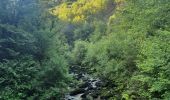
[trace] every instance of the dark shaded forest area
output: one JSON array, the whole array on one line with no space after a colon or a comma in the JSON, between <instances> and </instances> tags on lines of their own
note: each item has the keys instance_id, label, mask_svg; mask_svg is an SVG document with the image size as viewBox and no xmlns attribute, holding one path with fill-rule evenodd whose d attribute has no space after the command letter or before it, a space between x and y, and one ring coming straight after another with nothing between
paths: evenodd
<instances>
[{"instance_id":1,"label":"dark shaded forest area","mask_svg":"<svg viewBox=\"0 0 170 100\"><path fill-rule=\"evenodd\" d=\"M170 100L170 0L0 0L0 100Z\"/></svg>"}]
</instances>

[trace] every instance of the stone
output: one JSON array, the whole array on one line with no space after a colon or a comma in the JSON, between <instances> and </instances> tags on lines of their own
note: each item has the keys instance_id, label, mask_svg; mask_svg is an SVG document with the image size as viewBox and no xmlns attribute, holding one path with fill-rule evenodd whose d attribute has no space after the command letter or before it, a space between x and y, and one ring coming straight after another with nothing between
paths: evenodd
<instances>
[{"instance_id":1,"label":"stone","mask_svg":"<svg viewBox=\"0 0 170 100\"><path fill-rule=\"evenodd\" d=\"M85 89L81 88L77 88L79 89L75 89L74 91L70 92L71 97L72 96L80 94L85 92Z\"/></svg>"}]
</instances>

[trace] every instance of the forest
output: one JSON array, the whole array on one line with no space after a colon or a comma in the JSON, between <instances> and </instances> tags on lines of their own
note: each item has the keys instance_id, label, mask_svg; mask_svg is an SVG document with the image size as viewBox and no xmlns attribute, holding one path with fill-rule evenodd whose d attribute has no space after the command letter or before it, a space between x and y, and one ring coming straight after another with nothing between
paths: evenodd
<instances>
[{"instance_id":1,"label":"forest","mask_svg":"<svg viewBox=\"0 0 170 100\"><path fill-rule=\"evenodd\" d=\"M170 0L0 0L0 100L170 100Z\"/></svg>"}]
</instances>

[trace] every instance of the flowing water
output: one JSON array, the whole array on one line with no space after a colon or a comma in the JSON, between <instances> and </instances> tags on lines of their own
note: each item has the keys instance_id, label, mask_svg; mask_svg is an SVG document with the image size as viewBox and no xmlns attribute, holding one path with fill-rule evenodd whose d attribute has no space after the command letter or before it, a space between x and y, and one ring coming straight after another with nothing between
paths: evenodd
<instances>
[{"instance_id":1,"label":"flowing water","mask_svg":"<svg viewBox=\"0 0 170 100\"><path fill-rule=\"evenodd\" d=\"M94 78L90 76L87 74L80 74L72 73L72 75L73 75L80 81L82 81L82 84L74 90L69 93L65 95L65 100L83 100L81 99L86 98L86 95L91 94L91 91L95 91L98 87L97 84L101 82L100 79L96 78Z\"/></svg>"},{"instance_id":2,"label":"flowing water","mask_svg":"<svg viewBox=\"0 0 170 100\"><path fill-rule=\"evenodd\" d=\"M78 94L74 96L72 96L68 94L65 96L65 100L82 100L82 97L81 96L85 93L80 93L82 94Z\"/></svg>"}]
</instances>

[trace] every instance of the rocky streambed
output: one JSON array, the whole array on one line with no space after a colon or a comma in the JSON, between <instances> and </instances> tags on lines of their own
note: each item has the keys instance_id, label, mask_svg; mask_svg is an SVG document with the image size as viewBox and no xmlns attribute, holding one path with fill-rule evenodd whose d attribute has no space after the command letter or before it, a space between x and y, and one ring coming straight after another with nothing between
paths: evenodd
<instances>
[{"instance_id":1,"label":"rocky streambed","mask_svg":"<svg viewBox=\"0 0 170 100\"><path fill-rule=\"evenodd\" d=\"M100 79L96 78L94 78L90 76L87 74L74 74L75 76L78 80L79 81L81 81L81 85L80 83L74 90L69 93L65 95L65 100L87 100L87 98L91 98L96 99L101 97L95 93L97 93L97 91L99 91L102 84L102 81Z\"/></svg>"},{"instance_id":2,"label":"rocky streambed","mask_svg":"<svg viewBox=\"0 0 170 100\"><path fill-rule=\"evenodd\" d=\"M65 94L65 96L64 100L107 100L113 97L113 95L115 95L114 89L116 86L113 82L109 80L103 79L97 78L99 77L92 76L84 71L81 70L83 69L75 69L79 67L73 67L70 72L70 76L71 74L76 81L75 83L70 83L70 89L71 91L69 93Z\"/></svg>"},{"instance_id":3,"label":"rocky streambed","mask_svg":"<svg viewBox=\"0 0 170 100\"><path fill-rule=\"evenodd\" d=\"M93 77L85 73L81 72L73 72L70 74L74 76L73 77L81 84L76 84L75 88L71 91L65 95L65 100L87 100L91 99L96 100L94 99L99 100L100 100L100 95L98 94L98 90L99 92L101 88L103 84L103 83L99 78L95 77Z\"/></svg>"}]
</instances>

